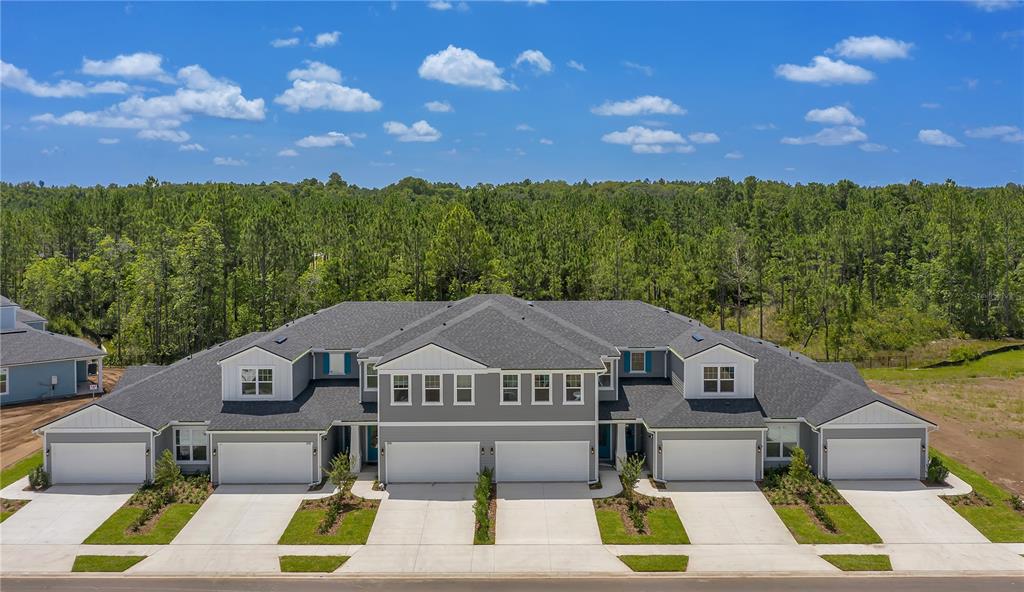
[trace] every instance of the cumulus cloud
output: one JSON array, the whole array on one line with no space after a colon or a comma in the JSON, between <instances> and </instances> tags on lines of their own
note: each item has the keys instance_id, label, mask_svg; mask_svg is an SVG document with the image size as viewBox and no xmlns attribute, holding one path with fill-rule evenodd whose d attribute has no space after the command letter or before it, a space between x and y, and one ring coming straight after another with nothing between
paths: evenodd
<instances>
[{"instance_id":1,"label":"cumulus cloud","mask_svg":"<svg viewBox=\"0 0 1024 592\"><path fill-rule=\"evenodd\" d=\"M684 115L687 111L670 100L659 96L645 95L630 100L614 102L607 101L601 105L591 109L592 113L603 116L633 116L653 114L672 115Z\"/></svg>"},{"instance_id":2,"label":"cumulus cloud","mask_svg":"<svg viewBox=\"0 0 1024 592\"><path fill-rule=\"evenodd\" d=\"M965 135L972 138L981 139L1000 139L1005 142L1016 143L1024 141L1024 136L1019 127L1010 125L999 125L969 129L965 131Z\"/></svg>"},{"instance_id":3,"label":"cumulus cloud","mask_svg":"<svg viewBox=\"0 0 1024 592\"><path fill-rule=\"evenodd\" d=\"M452 3L444 0L434 0L427 3L427 6L433 10L444 11L450 10L454 7Z\"/></svg>"},{"instance_id":4,"label":"cumulus cloud","mask_svg":"<svg viewBox=\"0 0 1024 592\"><path fill-rule=\"evenodd\" d=\"M118 144L121 140L117 138L113 138L101 137L96 141L100 144L107 145L111 145Z\"/></svg>"},{"instance_id":5,"label":"cumulus cloud","mask_svg":"<svg viewBox=\"0 0 1024 592\"><path fill-rule=\"evenodd\" d=\"M317 34L311 46L319 48L328 47L336 45L340 39L341 33L338 31L331 31Z\"/></svg>"},{"instance_id":6,"label":"cumulus cloud","mask_svg":"<svg viewBox=\"0 0 1024 592\"><path fill-rule=\"evenodd\" d=\"M47 124L67 126L109 128L130 129L142 129L149 126L149 121L139 117L130 117L102 112L86 112L77 110L58 116L48 113L33 116L29 119L34 122Z\"/></svg>"},{"instance_id":7,"label":"cumulus cloud","mask_svg":"<svg viewBox=\"0 0 1024 592\"><path fill-rule=\"evenodd\" d=\"M553 140L546 138L540 138L538 143L545 145L552 145L554 144Z\"/></svg>"},{"instance_id":8,"label":"cumulus cloud","mask_svg":"<svg viewBox=\"0 0 1024 592\"><path fill-rule=\"evenodd\" d=\"M525 123L520 123L515 126L515 130L522 132L530 132L535 131L533 127Z\"/></svg>"},{"instance_id":9,"label":"cumulus cloud","mask_svg":"<svg viewBox=\"0 0 1024 592\"><path fill-rule=\"evenodd\" d=\"M690 141L696 144L704 144L717 143L721 140L717 134L710 132L694 132L687 136Z\"/></svg>"},{"instance_id":10,"label":"cumulus cloud","mask_svg":"<svg viewBox=\"0 0 1024 592\"><path fill-rule=\"evenodd\" d=\"M424 104L424 106L428 111L440 113L446 113L453 112L454 110L451 104L447 101L430 101Z\"/></svg>"},{"instance_id":11,"label":"cumulus cloud","mask_svg":"<svg viewBox=\"0 0 1024 592\"><path fill-rule=\"evenodd\" d=\"M693 152L694 148L688 144L685 138L677 132L661 129L657 130L639 126L631 126L625 130L613 132L606 134L601 138L603 142L629 146L634 153L643 154L659 154L673 152Z\"/></svg>"},{"instance_id":12,"label":"cumulus cloud","mask_svg":"<svg viewBox=\"0 0 1024 592\"><path fill-rule=\"evenodd\" d=\"M273 39L270 43L271 46L275 48L280 48L293 47L298 46L300 42L299 38L295 37L289 38L281 38Z\"/></svg>"},{"instance_id":13,"label":"cumulus cloud","mask_svg":"<svg viewBox=\"0 0 1024 592\"><path fill-rule=\"evenodd\" d=\"M947 147L961 147L964 145L950 135L940 130L936 129L927 129L925 130L920 130L918 134L918 139L921 143L934 146Z\"/></svg>"},{"instance_id":14,"label":"cumulus cloud","mask_svg":"<svg viewBox=\"0 0 1024 592\"><path fill-rule=\"evenodd\" d=\"M314 135L307 136L295 142L298 147L309 148L323 148L332 147L340 145L349 147L353 147L354 145L349 136L343 133L331 131L326 134L318 136Z\"/></svg>"},{"instance_id":15,"label":"cumulus cloud","mask_svg":"<svg viewBox=\"0 0 1024 592\"><path fill-rule=\"evenodd\" d=\"M825 56L815 56L809 66L801 66L793 64L786 64L780 65L775 69L776 76L795 82L811 83L823 85L848 84L863 84L872 81L875 77L874 73L862 67L839 60L833 60Z\"/></svg>"},{"instance_id":16,"label":"cumulus cloud","mask_svg":"<svg viewBox=\"0 0 1024 592\"><path fill-rule=\"evenodd\" d=\"M296 157L300 155L296 150L289 148L283 149L278 152L276 156L283 157Z\"/></svg>"},{"instance_id":17,"label":"cumulus cloud","mask_svg":"<svg viewBox=\"0 0 1024 592\"><path fill-rule=\"evenodd\" d=\"M168 95L145 98L134 96L115 106L119 112L149 119L182 119L197 114L220 118L259 121L265 119L265 106L263 98L247 100L242 94L241 88L232 82L214 77L199 65L191 65L180 69L177 74L177 78L184 86L177 89L173 95Z\"/></svg>"},{"instance_id":18,"label":"cumulus cloud","mask_svg":"<svg viewBox=\"0 0 1024 592\"><path fill-rule=\"evenodd\" d=\"M653 76L654 70L652 66L645 65L630 61L622 61L623 66L629 69L635 70L649 77Z\"/></svg>"},{"instance_id":19,"label":"cumulus cloud","mask_svg":"<svg viewBox=\"0 0 1024 592\"><path fill-rule=\"evenodd\" d=\"M1021 2L1017 0L968 0L978 8L986 12L995 12L1005 10L1007 10L1021 6Z\"/></svg>"},{"instance_id":20,"label":"cumulus cloud","mask_svg":"<svg viewBox=\"0 0 1024 592\"><path fill-rule=\"evenodd\" d=\"M525 64L531 65L537 73L545 74L549 73L553 70L553 66L551 62L540 50L530 49L522 52L518 55L514 63L515 68Z\"/></svg>"},{"instance_id":21,"label":"cumulus cloud","mask_svg":"<svg viewBox=\"0 0 1024 592\"><path fill-rule=\"evenodd\" d=\"M224 157L218 156L213 158L213 164L219 166L245 166L248 164L245 160L237 159L230 157Z\"/></svg>"},{"instance_id":22,"label":"cumulus cloud","mask_svg":"<svg viewBox=\"0 0 1024 592\"><path fill-rule=\"evenodd\" d=\"M183 144L179 145L178 150L182 152L207 152L206 148L200 144L196 143L192 143L190 144Z\"/></svg>"},{"instance_id":23,"label":"cumulus cloud","mask_svg":"<svg viewBox=\"0 0 1024 592\"><path fill-rule=\"evenodd\" d=\"M864 124L864 120L856 116L845 106L838 105L822 109L813 109L807 112L805 116L805 121L820 123L830 125L845 125L860 126Z\"/></svg>"},{"instance_id":24,"label":"cumulus cloud","mask_svg":"<svg viewBox=\"0 0 1024 592\"><path fill-rule=\"evenodd\" d=\"M137 137L141 139L163 141L178 143L186 142L190 139L190 135L186 132L182 130L166 129L143 129L138 132Z\"/></svg>"},{"instance_id":25,"label":"cumulus cloud","mask_svg":"<svg viewBox=\"0 0 1024 592\"><path fill-rule=\"evenodd\" d=\"M516 86L501 77L503 70L492 61L480 57L474 51L449 45L446 49L426 57L418 69L419 76L424 79L440 81L449 84L497 91L506 90L515 90Z\"/></svg>"},{"instance_id":26,"label":"cumulus cloud","mask_svg":"<svg viewBox=\"0 0 1024 592\"><path fill-rule=\"evenodd\" d=\"M36 97L45 98L56 98L81 97L92 94L126 94L129 90L128 84L118 81L107 81L88 85L74 81L62 80L56 83L39 82L30 76L28 71L17 67L12 64L0 60L0 85L17 90Z\"/></svg>"},{"instance_id":27,"label":"cumulus cloud","mask_svg":"<svg viewBox=\"0 0 1024 592\"><path fill-rule=\"evenodd\" d=\"M880 61L887 61L891 59L905 59L909 57L911 49L915 47L913 43L873 35L862 37L850 36L838 43L829 51L849 59L874 59Z\"/></svg>"},{"instance_id":28,"label":"cumulus cloud","mask_svg":"<svg viewBox=\"0 0 1024 592\"><path fill-rule=\"evenodd\" d=\"M340 71L321 62L307 60L303 63L307 66L304 68L297 68L290 71L287 76L288 80L297 80L297 79L340 83L342 78Z\"/></svg>"},{"instance_id":29,"label":"cumulus cloud","mask_svg":"<svg viewBox=\"0 0 1024 592\"><path fill-rule=\"evenodd\" d=\"M174 82L162 68L162 57L156 54L141 52L130 54L121 54L110 60L91 60L83 57L82 70L84 74L95 76L111 76L129 78L150 78L168 82Z\"/></svg>"},{"instance_id":30,"label":"cumulus cloud","mask_svg":"<svg viewBox=\"0 0 1024 592\"><path fill-rule=\"evenodd\" d=\"M869 143L863 143L858 146L860 150L867 152L880 152L887 151L888 147L881 144L873 143L867 142Z\"/></svg>"},{"instance_id":31,"label":"cumulus cloud","mask_svg":"<svg viewBox=\"0 0 1024 592\"><path fill-rule=\"evenodd\" d=\"M741 152L737 151L732 151L725 154L724 157L725 159L736 160L742 159L745 156Z\"/></svg>"},{"instance_id":32,"label":"cumulus cloud","mask_svg":"<svg viewBox=\"0 0 1024 592\"><path fill-rule=\"evenodd\" d=\"M409 126L396 121L387 121L383 126L387 134L395 136L398 141L403 142L434 142L441 138L441 133L424 120L420 120Z\"/></svg>"},{"instance_id":33,"label":"cumulus cloud","mask_svg":"<svg viewBox=\"0 0 1024 592\"><path fill-rule=\"evenodd\" d=\"M289 112L297 112L303 109L310 110L322 109L346 112L367 112L379 110L382 106L381 102L362 90L341 85L341 75L339 71L323 63L306 61L306 68L294 69L288 73L288 78L293 81L293 86L274 99L275 103L283 105Z\"/></svg>"},{"instance_id":34,"label":"cumulus cloud","mask_svg":"<svg viewBox=\"0 0 1024 592\"><path fill-rule=\"evenodd\" d=\"M780 141L784 144L795 145L801 145L814 144L822 146L837 146L866 141L869 137L856 127L850 126L826 127L814 135L798 137L785 137Z\"/></svg>"},{"instance_id":35,"label":"cumulus cloud","mask_svg":"<svg viewBox=\"0 0 1024 592\"><path fill-rule=\"evenodd\" d=\"M587 72L586 67L581 63L574 60L570 60L566 63L567 67L577 70L581 72Z\"/></svg>"}]
</instances>

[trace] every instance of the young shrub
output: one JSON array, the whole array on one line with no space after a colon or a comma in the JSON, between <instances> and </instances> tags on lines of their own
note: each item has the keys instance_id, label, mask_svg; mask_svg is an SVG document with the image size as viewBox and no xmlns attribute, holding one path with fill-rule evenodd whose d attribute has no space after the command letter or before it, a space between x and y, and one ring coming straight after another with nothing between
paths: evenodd
<instances>
[{"instance_id":1,"label":"young shrub","mask_svg":"<svg viewBox=\"0 0 1024 592\"><path fill-rule=\"evenodd\" d=\"M169 489L179 482L182 478L182 474L180 468L177 464L170 450L165 450L156 462L154 474L154 482L159 489Z\"/></svg>"},{"instance_id":2,"label":"young shrub","mask_svg":"<svg viewBox=\"0 0 1024 592\"><path fill-rule=\"evenodd\" d=\"M792 452L791 460L788 471L787 477L794 482L800 484L805 484L815 479L807 462L805 451L799 447L795 447Z\"/></svg>"},{"instance_id":3,"label":"young shrub","mask_svg":"<svg viewBox=\"0 0 1024 592\"><path fill-rule=\"evenodd\" d=\"M490 517L489 512L493 478L493 473L491 469L485 468L478 475L478 479L475 487L474 494L475 502L473 508L477 526L477 530L481 533L489 533L490 529Z\"/></svg>"},{"instance_id":4,"label":"young shrub","mask_svg":"<svg viewBox=\"0 0 1024 592\"><path fill-rule=\"evenodd\" d=\"M50 477L47 471L44 470L42 464L41 464L32 469L28 476L30 486L36 490L44 489L50 486Z\"/></svg>"},{"instance_id":5,"label":"young shrub","mask_svg":"<svg viewBox=\"0 0 1024 592\"><path fill-rule=\"evenodd\" d=\"M627 510L627 514L637 532L643 534L645 533L645 522L644 524L645 512L641 503L635 500L630 502Z\"/></svg>"},{"instance_id":6,"label":"young shrub","mask_svg":"<svg viewBox=\"0 0 1024 592\"><path fill-rule=\"evenodd\" d=\"M343 503L343 499L342 495L334 495L329 498L327 509L317 528L319 534L324 535L328 534L336 524L341 514Z\"/></svg>"},{"instance_id":7,"label":"young shrub","mask_svg":"<svg viewBox=\"0 0 1024 592\"><path fill-rule=\"evenodd\" d=\"M622 484L624 498L631 500L634 498L634 489L639 482L643 474L644 469L645 457L641 455L634 455L626 458L621 458L620 480Z\"/></svg>"},{"instance_id":8,"label":"young shrub","mask_svg":"<svg viewBox=\"0 0 1024 592\"><path fill-rule=\"evenodd\" d=\"M351 466L351 462L348 454L343 453L339 453L332 459L328 473L328 477L331 482L338 486L340 491L344 490L348 482L352 477Z\"/></svg>"},{"instance_id":9,"label":"young shrub","mask_svg":"<svg viewBox=\"0 0 1024 592\"><path fill-rule=\"evenodd\" d=\"M1019 495L1013 494L1010 499L1010 502L1013 509L1019 512L1024 512L1024 500Z\"/></svg>"},{"instance_id":10,"label":"young shrub","mask_svg":"<svg viewBox=\"0 0 1024 592\"><path fill-rule=\"evenodd\" d=\"M949 470L938 456L932 456L927 467L927 481L934 484L944 483L949 474Z\"/></svg>"}]
</instances>

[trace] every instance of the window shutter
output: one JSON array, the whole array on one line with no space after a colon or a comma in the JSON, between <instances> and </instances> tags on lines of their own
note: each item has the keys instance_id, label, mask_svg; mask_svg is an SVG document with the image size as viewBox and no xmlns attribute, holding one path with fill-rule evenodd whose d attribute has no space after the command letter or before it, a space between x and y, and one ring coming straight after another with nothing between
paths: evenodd
<instances>
[{"instance_id":1,"label":"window shutter","mask_svg":"<svg viewBox=\"0 0 1024 592\"><path fill-rule=\"evenodd\" d=\"M645 354L645 370L644 368L645 373L650 373L652 368L652 364L653 352L648 350Z\"/></svg>"},{"instance_id":2,"label":"window shutter","mask_svg":"<svg viewBox=\"0 0 1024 592\"><path fill-rule=\"evenodd\" d=\"M351 373L351 356L352 356L351 352L346 352L344 358L344 373L347 375Z\"/></svg>"},{"instance_id":3,"label":"window shutter","mask_svg":"<svg viewBox=\"0 0 1024 592\"><path fill-rule=\"evenodd\" d=\"M625 351L623 357L624 373L631 373L631 354L629 351Z\"/></svg>"},{"instance_id":4,"label":"window shutter","mask_svg":"<svg viewBox=\"0 0 1024 592\"><path fill-rule=\"evenodd\" d=\"M322 354L323 358L323 375L330 375L330 355L327 351Z\"/></svg>"}]
</instances>

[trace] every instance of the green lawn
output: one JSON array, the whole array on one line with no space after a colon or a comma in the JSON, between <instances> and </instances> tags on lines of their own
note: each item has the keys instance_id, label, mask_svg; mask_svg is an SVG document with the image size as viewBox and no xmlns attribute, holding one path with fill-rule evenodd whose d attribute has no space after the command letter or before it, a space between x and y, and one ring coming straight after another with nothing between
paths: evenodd
<instances>
[{"instance_id":1,"label":"green lawn","mask_svg":"<svg viewBox=\"0 0 1024 592\"><path fill-rule=\"evenodd\" d=\"M127 529L142 512L142 508L123 506L113 514L84 541L85 544L166 544L170 543L201 506L197 504L174 503L168 506L151 531L144 534L132 534Z\"/></svg>"},{"instance_id":2,"label":"green lawn","mask_svg":"<svg viewBox=\"0 0 1024 592\"><path fill-rule=\"evenodd\" d=\"M650 533L646 535L632 535L626 532L622 516L618 511L610 509L595 509L603 544L689 544L689 539L676 511L672 508L654 508L647 511L647 520Z\"/></svg>"},{"instance_id":3,"label":"green lawn","mask_svg":"<svg viewBox=\"0 0 1024 592\"><path fill-rule=\"evenodd\" d=\"M0 471L0 489L26 476L37 466L43 463L43 459L42 450L20 460Z\"/></svg>"},{"instance_id":4,"label":"green lawn","mask_svg":"<svg viewBox=\"0 0 1024 592\"><path fill-rule=\"evenodd\" d=\"M118 556L96 555L77 555L72 568L72 572L122 572L143 560L147 556Z\"/></svg>"},{"instance_id":5,"label":"green lawn","mask_svg":"<svg viewBox=\"0 0 1024 592\"><path fill-rule=\"evenodd\" d=\"M332 572L336 570L348 560L349 556L311 556L289 555L279 557L281 572Z\"/></svg>"},{"instance_id":6,"label":"green lawn","mask_svg":"<svg viewBox=\"0 0 1024 592\"><path fill-rule=\"evenodd\" d=\"M337 544L365 544L376 515L377 509L360 509L345 513L335 533L330 535L322 535L317 532L317 528L326 510L319 509L313 510L298 510L293 516L288 526L280 538L277 544L297 544L301 545L310 544L322 545Z\"/></svg>"},{"instance_id":7,"label":"green lawn","mask_svg":"<svg viewBox=\"0 0 1024 592\"><path fill-rule=\"evenodd\" d=\"M913 369L889 368L877 368L861 369L860 372L865 379L887 381L912 380L928 381L933 380L941 380L945 381L983 377L991 377L1012 378L1017 376L1024 375L1024 350L1015 350L984 357L974 361L959 365L935 368Z\"/></svg>"},{"instance_id":8,"label":"green lawn","mask_svg":"<svg viewBox=\"0 0 1024 592\"><path fill-rule=\"evenodd\" d=\"M884 554L872 555L838 554L840 555L821 555L822 558L831 563L843 571L892 571L891 562L889 556Z\"/></svg>"},{"instance_id":9,"label":"green lawn","mask_svg":"<svg viewBox=\"0 0 1024 592\"><path fill-rule=\"evenodd\" d=\"M1000 543L1017 542L1024 542L1024 513L1014 510L1010 504L1011 494L973 470L934 449L930 449L931 455L940 457L951 472L969 484L978 495L989 501L993 505L987 506L953 505L953 508L987 538L991 541Z\"/></svg>"},{"instance_id":10,"label":"green lawn","mask_svg":"<svg viewBox=\"0 0 1024 592\"><path fill-rule=\"evenodd\" d=\"M618 558L635 572L685 572L688 565L688 556L682 555L623 555Z\"/></svg>"},{"instance_id":11,"label":"green lawn","mask_svg":"<svg viewBox=\"0 0 1024 592\"><path fill-rule=\"evenodd\" d=\"M851 506L841 505L824 505L824 510L833 520L838 530L836 533L829 532L818 525L811 517L807 509L801 506L777 506L773 508L799 544L863 544L882 543L881 538Z\"/></svg>"}]
</instances>

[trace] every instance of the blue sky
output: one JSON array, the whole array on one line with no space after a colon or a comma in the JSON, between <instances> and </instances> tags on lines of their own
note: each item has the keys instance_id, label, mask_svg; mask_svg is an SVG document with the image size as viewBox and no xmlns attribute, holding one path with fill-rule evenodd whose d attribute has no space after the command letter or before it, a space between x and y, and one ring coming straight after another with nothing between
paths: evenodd
<instances>
[{"instance_id":1,"label":"blue sky","mask_svg":"<svg viewBox=\"0 0 1024 592\"><path fill-rule=\"evenodd\" d=\"M982 2L910 3L498 3L420 2L327 4L273 3L1 3L2 180L84 185L137 182L151 175L170 181L292 181L339 172L347 181L380 187L407 176L466 184L549 179L705 179L752 176L794 182L851 180L866 184L953 179L966 185L996 185L1024 180L1024 15L1021 3L989 0Z\"/></svg>"}]
</instances>

